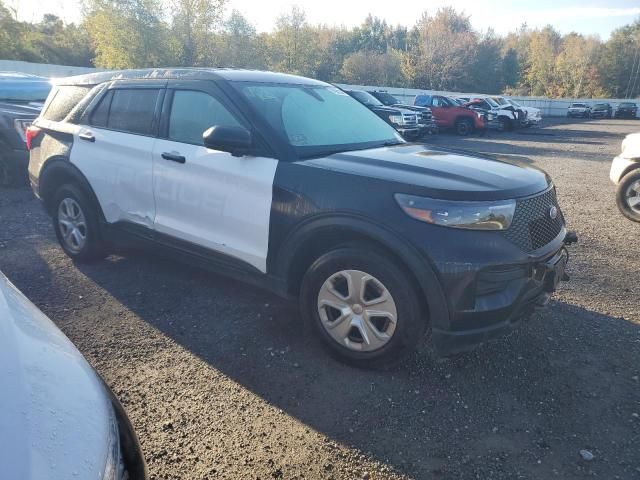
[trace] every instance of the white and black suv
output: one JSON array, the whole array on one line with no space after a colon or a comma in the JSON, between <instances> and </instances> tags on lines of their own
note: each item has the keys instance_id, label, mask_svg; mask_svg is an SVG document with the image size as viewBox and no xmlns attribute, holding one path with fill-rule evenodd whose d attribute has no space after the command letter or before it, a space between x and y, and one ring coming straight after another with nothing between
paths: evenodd
<instances>
[{"instance_id":1,"label":"white and black suv","mask_svg":"<svg viewBox=\"0 0 640 480\"><path fill-rule=\"evenodd\" d=\"M157 69L92 74L59 81L28 133L31 154L29 172L33 190L53 218L53 225L63 250L77 262L104 258L115 244L145 244L200 265L265 287L284 297L298 299L303 317L311 321L327 346L340 357L360 366L383 366L413 350L426 331L432 332L436 350L443 355L468 348L512 329L536 307L544 304L565 274L567 233L551 179L542 171L482 157L404 142L394 129L345 92L321 81L276 73L225 69ZM84 90L82 100L68 102Z\"/></svg>"}]
</instances>

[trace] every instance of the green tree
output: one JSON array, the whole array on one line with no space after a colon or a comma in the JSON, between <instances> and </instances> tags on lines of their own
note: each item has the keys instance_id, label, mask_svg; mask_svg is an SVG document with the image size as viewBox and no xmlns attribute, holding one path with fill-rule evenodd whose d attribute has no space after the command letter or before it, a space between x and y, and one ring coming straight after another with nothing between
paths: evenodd
<instances>
[{"instance_id":1,"label":"green tree","mask_svg":"<svg viewBox=\"0 0 640 480\"><path fill-rule=\"evenodd\" d=\"M166 65L174 62L170 54L168 30L167 26L162 20L163 13L161 0L88 0L88 13L84 21L84 26L91 39L95 54L94 62L97 67L120 69Z\"/></svg>"},{"instance_id":2,"label":"green tree","mask_svg":"<svg viewBox=\"0 0 640 480\"><path fill-rule=\"evenodd\" d=\"M266 62L264 49L257 34L255 27L238 11L234 9L226 20L223 22L222 31L218 37L216 58L218 65L223 66L246 68L263 69L266 67Z\"/></svg>"},{"instance_id":3,"label":"green tree","mask_svg":"<svg viewBox=\"0 0 640 480\"><path fill-rule=\"evenodd\" d=\"M367 51L360 51L352 54L345 58L341 72L341 76L345 82L361 85L402 86L406 83L402 67L402 56L401 52L394 50L389 50L388 52L382 53Z\"/></svg>"},{"instance_id":4,"label":"green tree","mask_svg":"<svg viewBox=\"0 0 640 480\"><path fill-rule=\"evenodd\" d=\"M224 0L172 0L172 23L171 32L174 48L177 48L177 58L178 64L186 66L214 66L215 62L216 42L216 33L221 27Z\"/></svg>"},{"instance_id":5,"label":"green tree","mask_svg":"<svg viewBox=\"0 0 640 480\"><path fill-rule=\"evenodd\" d=\"M613 32L610 38L604 45L599 53L598 68L598 73L601 80L601 84L608 95L620 98L636 98L640 96L640 80L638 72L640 68L640 18L632 24L621 28Z\"/></svg>"}]
</instances>

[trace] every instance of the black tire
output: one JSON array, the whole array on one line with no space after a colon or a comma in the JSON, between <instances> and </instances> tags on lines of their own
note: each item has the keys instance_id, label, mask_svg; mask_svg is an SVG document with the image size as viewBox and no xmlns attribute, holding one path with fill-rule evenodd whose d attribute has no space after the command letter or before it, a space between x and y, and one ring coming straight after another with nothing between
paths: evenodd
<instances>
[{"instance_id":1,"label":"black tire","mask_svg":"<svg viewBox=\"0 0 640 480\"><path fill-rule=\"evenodd\" d=\"M500 132L504 132L509 131L512 129L511 122L510 120L504 117L499 117L498 120L498 126L497 130Z\"/></svg>"},{"instance_id":2,"label":"black tire","mask_svg":"<svg viewBox=\"0 0 640 480\"><path fill-rule=\"evenodd\" d=\"M390 368L414 350L426 331L428 322L419 297L417 287L413 284L411 275L403 268L365 244L340 247L321 256L309 268L303 278L300 294L300 306L303 317L312 324L314 329L330 353L346 363L365 368ZM395 329L385 345L372 351L357 351L334 339L323 325L318 306L319 298L323 285L334 275L345 270L357 270L372 276L379 281L391 296L396 308L396 318ZM349 332L354 332L352 326Z\"/></svg>"},{"instance_id":3,"label":"black tire","mask_svg":"<svg viewBox=\"0 0 640 480\"><path fill-rule=\"evenodd\" d=\"M473 124L471 120L467 118L458 118L455 123L455 129L457 134L461 136L467 136L473 132Z\"/></svg>"},{"instance_id":4,"label":"black tire","mask_svg":"<svg viewBox=\"0 0 640 480\"><path fill-rule=\"evenodd\" d=\"M106 242L103 239L101 234L99 216L97 207L88 195L80 188L72 184L65 184L58 189L53 198L53 204L52 208L54 229L58 240L65 253L76 262L86 263L102 259L108 255L108 250ZM59 221L61 205L66 199L71 199L78 205L84 218L84 229L82 229L85 236L85 240L80 248L72 249L64 239L62 228Z\"/></svg>"},{"instance_id":5,"label":"black tire","mask_svg":"<svg viewBox=\"0 0 640 480\"><path fill-rule=\"evenodd\" d=\"M13 173L4 158L0 154L0 187L8 187L13 185Z\"/></svg>"},{"instance_id":6,"label":"black tire","mask_svg":"<svg viewBox=\"0 0 640 480\"><path fill-rule=\"evenodd\" d=\"M622 214L629 219L636 222L640 222L640 206L635 209L630 206L628 201L627 192L630 186L636 182L640 182L640 169L635 169L625 175L618 184L616 191L616 202L619 209ZM640 192L638 194L640 197Z\"/></svg>"}]
</instances>

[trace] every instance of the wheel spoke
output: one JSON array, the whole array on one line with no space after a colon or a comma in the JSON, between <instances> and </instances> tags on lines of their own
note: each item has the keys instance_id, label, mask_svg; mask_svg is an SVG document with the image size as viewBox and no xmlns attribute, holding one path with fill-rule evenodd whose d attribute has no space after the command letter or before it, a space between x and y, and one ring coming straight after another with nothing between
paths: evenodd
<instances>
[{"instance_id":1,"label":"wheel spoke","mask_svg":"<svg viewBox=\"0 0 640 480\"><path fill-rule=\"evenodd\" d=\"M634 208L640 204L640 195L636 196L631 196L627 198L627 203L628 203L630 207Z\"/></svg>"}]
</instances>

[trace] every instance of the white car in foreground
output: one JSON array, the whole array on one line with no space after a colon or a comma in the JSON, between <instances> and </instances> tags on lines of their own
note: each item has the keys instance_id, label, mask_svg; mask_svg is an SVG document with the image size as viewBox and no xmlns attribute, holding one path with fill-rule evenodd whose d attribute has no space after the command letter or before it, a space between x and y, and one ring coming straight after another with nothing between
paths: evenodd
<instances>
[{"instance_id":1,"label":"white car in foreground","mask_svg":"<svg viewBox=\"0 0 640 480\"><path fill-rule=\"evenodd\" d=\"M640 133L635 133L626 136L622 143L621 152L613 161L610 172L610 179L617 185L616 196L616 200L618 207L623 215L632 220L640 222Z\"/></svg>"},{"instance_id":2,"label":"white car in foreground","mask_svg":"<svg viewBox=\"0 0 640 480\"><path fill-rule=\"evenodd\" d=\"M146 469L136 436L124 411L116 399L97 374L65 335L0 273L0 480L35 480L89 479L96 480L141 480L147 478Z\"/></svg>"}]
</instances>

